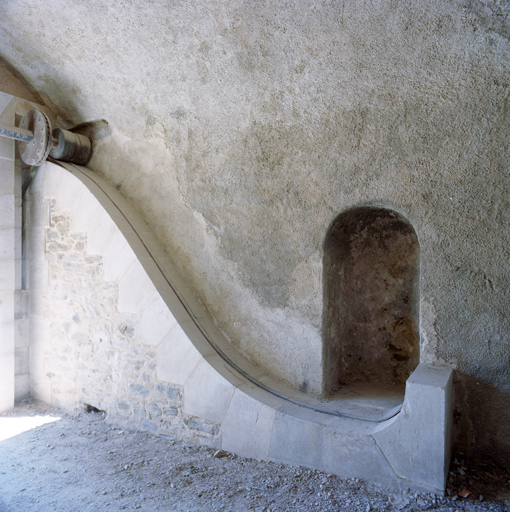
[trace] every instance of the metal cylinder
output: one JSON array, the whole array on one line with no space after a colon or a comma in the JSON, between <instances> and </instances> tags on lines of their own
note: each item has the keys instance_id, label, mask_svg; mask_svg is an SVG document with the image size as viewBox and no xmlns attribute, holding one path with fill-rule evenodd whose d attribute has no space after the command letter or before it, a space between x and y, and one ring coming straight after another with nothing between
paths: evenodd
<instances>
[{"instance_id":1,"label":"metal cylinder","mask_svg":"<svg viewBox=\"0 0 510 512\"><path fill-rule=\"evenodd\" d=\"M53 139L53 146L50 152L50 156L57 160L67 161L83 165L87 163L90 158L92 150L91 142L88 137L58 128L52 131Z\"/></svg>"}]
</instances>

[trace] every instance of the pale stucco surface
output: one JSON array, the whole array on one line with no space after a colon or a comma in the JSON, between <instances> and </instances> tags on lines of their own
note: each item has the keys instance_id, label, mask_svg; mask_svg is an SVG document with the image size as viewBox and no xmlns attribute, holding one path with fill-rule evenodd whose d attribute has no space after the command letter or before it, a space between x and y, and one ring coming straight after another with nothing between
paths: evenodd
<instances>
[{"instance_id":1,"label":"pale stucco surface","mask_svg":"<svg viewBox=\"0 0 510 512\"><path fill-rule=\"evenodd\" d=\"M102 118L108 120L114 135L97 141L91 167L112 182L130 199L163 243L231 342L254 362L301 389L319 392L321 383L322 264L324 236L335 217L353 206L374 205L394 209L411 222L420 242L420 310L421 362L449 362L458 365L457 428L466 444L474 439L482 450L495 452L502 462L510 460L509 423L503 416L510 406L509 289L508 263L510 250L508 186L510 22L507 4L489 1L337 2L133 2L4 1L0 5L0 54L39 91L62 109L61 114L77 123ZM477 427L476 418L484 418L485 424Z\"/></svg>"}]
</instances>

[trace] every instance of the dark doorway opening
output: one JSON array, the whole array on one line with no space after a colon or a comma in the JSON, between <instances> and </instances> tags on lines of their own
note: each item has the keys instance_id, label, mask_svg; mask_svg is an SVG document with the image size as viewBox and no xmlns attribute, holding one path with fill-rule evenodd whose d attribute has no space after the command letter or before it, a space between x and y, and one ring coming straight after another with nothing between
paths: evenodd
<instances>
[{"instance_id":1,"label":"dark doorway opening","mask_svg":"<svg viewBox=\"0 0 510 512\"><path fill-rule=\"evenodd\" d=\"M416 234L410 223L398 213L387 209L371 207L361 207L346 212L338 216L327 233L324 250L323 368L323 393L325 397L333 395L344 386L358 384L384 388L390 386L400 386L403 390L405 382L419 361L419 246Z\"/></svg>"}]
</instances>

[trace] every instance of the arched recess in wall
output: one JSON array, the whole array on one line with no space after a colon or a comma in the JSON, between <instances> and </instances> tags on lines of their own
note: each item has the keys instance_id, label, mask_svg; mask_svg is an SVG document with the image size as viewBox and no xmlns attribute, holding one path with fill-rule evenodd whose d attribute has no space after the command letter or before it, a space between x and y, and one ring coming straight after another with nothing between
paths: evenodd
<instances>
[{"instance_id":1,"label":"arched recess in wall","mask_svg":"<svg viewBox=\"0 0 510 512\"><path fill-rule=\"evenodd\" d=\"M391 210L372 207L359 207L340 214L335 220L328 231L324 246L323 370L323 391L325 396L330 396L342 386L356 384L372 384L376 387L402 386L419 362L419 245L417 235L409 222L399 214Z\"/></svg>"}]
</instances>

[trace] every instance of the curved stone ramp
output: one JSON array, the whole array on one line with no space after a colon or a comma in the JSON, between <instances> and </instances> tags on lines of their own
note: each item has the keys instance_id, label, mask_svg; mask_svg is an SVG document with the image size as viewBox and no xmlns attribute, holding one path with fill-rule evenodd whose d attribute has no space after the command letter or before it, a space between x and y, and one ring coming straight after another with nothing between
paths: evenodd
<instances>
[{"instance_id":1,"label":"curved stone ramp","mask_svg":"<svg viewBox=\"0 0 510 512\"><path fill-rule=\"evenodd\" d=\"M358 477L383 483L399 484L441 492L444 488L449 459L449 433L451 402L451 368L420 365L408 381L403 409L398 415L399 406L390 412L390 420L377 415L363 420L336 415L334 411L319 411L317 404L300 404L302 397L268 378L263 372L233 350L217 328L204 307L195 297L151 231L117 190L86 168L71 164L47 162L44 167L46 174L44 196L57 196L61 207L72 211L73 229L87 232L88 252L103 256L104 280L119 281L118 310L137 315L136 335L139 343L156 348L157 356L157 380L182 389L182 415L216 427L218 434L211 444L239 455L312 467L343 476Z\"/></svg>"},{"instance_id":2,"label":"curved stone ramp","mask_svg":"<svg viewBox=\"0 0 510 512\"><path fill-rule=\"evenodd\" d=\"M108 184L89 169L72 164L54 161L54 163L68 170L87 186L115 222L120 231L124 235L134 254L180 325L203 355L207 357L210 344L218 354L228 365L257 386L278 397L297 405L326 414L377 423L385 421L393 417L401 410L402 400L400 393L386 389L375 392L352 393L341 400L321 400L295 390L281 382L277 382L238 353L215 326L208 313L183 280L165 251L161 246L150 229L115 188ZM98 230L89 236L93 241L104 230L108 220L103 219ZM89 252L100 252L105 248L101 245L89 245ZM197 329L200 334L196 339Z\"/></svg>"}]
</instances>

